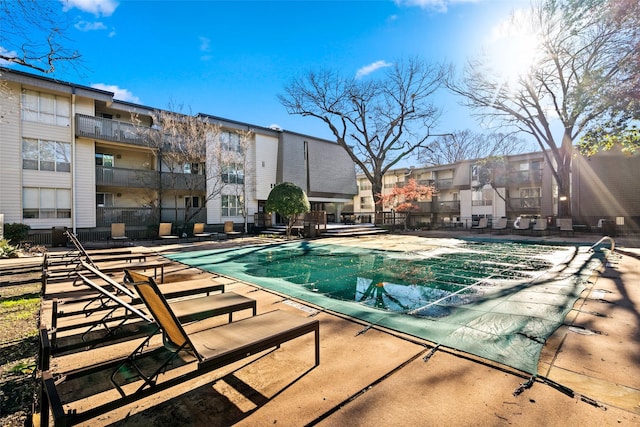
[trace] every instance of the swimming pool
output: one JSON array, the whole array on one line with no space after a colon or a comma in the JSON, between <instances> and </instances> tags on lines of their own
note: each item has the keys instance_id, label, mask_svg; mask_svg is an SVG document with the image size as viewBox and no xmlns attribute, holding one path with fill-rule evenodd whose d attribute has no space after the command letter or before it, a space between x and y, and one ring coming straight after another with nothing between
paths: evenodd
<instances>
[{"instance_id":1,"label":"swimming pool","mask_svg":"<svg viewBox=\"0 0 640 427\"><path fill-rule=\"evenodd\" d=\"M414 239L409 247L385 250L385 238L378 238L376 248L359 246L357 239L351 244L331 244L324 241L303 241L281 244L181 253L170 257L183 263L250 282L317 305L324 308L358 318L370 324L384 326L503 363L535 374L540 350L546 339L561 323L584 287L584 282L599 261L586 247L445 239Z\"/></svg>"}]
</instances>

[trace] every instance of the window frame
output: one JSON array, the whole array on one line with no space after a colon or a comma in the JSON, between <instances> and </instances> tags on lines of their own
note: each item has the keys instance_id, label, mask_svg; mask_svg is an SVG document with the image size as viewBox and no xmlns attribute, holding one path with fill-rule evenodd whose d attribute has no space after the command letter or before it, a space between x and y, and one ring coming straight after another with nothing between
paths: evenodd
<instances>
[{"instance_id":1,"label":"window frame","mask_svg":"<svg viewBox=\"0 0 640 427\"><path fill-rule=\"evenodd\" d=\"M30 187L23 187L22 216L23 219L70 219L72 210L71 197L71 190L66 188Z\"/></svg>"},{"instance_id":2,"label":"window frame","mask_svg":"<svg viewBox=\"0 0 640 427\"><path fill-rule=\"evenodd\" d=\"M62 96L23 88L21 94L21 119L25 121L34 122L51 125L70 127L71 122L71 103L69 98Z\"/></svg>"},{"instance_id":3,"label":"window frame","mask_svg":"<svg viewBox=\"0 0 640 427\"><path fill-rule=\"evenodd\" d=\"M66 142L28 138L23 138L22 143L22 169L30 170L71 173L71 144ZM26 145L31 145L31 148L27 149Z\"/></svg>"},{"instance_id":4,"label":"window frame","mask_svg":"<svg viewBox=\"0 0 640 427\"><path fill-rule=\"evenodd\" d=\"M237 217L242 215L242 196L236 195L221 195L221 217ZM229 203L233 201L235 203Z\"/></svg>"}]
</instances>

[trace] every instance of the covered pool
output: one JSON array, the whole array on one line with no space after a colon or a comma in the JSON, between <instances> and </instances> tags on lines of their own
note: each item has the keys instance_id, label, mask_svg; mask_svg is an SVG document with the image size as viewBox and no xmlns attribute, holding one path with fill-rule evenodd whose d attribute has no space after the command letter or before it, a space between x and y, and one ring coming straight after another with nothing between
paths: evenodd
<instances>
[{"instance_id":1,"label":"covered pool","mask_svg":"<svg viewBox=\"0 0 640 427\"><path fill-rule=\"evenodd\" d=\"M540 351L546 340L560 325L584 288L584 283L600 263L599 255L589 251L589 247L448 239L419 239L404 247L385 245L385 238L379 238L375 244L359 245L357 238L348 244L339 244L322 241L299 241L290 243L188 252L169 256L179 262L253 283L336 312L355 317L371 325L379 325L492 360L531 373L536 373Z\"/></svg>"}]
</instances>

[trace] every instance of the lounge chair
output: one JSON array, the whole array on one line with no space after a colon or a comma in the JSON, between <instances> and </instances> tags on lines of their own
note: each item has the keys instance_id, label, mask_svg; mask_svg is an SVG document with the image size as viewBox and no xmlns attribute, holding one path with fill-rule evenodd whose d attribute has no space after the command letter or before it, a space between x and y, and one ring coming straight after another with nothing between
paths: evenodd
<instances>
[{"instance_id":1,"label":"lounge chair","mask_svg":"<svg viewBox=\"0 0 640 427\"><path fill-rule=\"evenodd\" d=\"M572 222L572 218L557 218L556 220L556 224L559 230L560 235L564 232L568 234L569 233L574 234L573 226Z\"/></svg>"},{"instance_id":2,"label":"lounge chair","mask_svg":"<svg viewBox=\"0 0 640 427\"><path fill-rule=\"evenodd\" d=\"M481 232L485 232L483 231L488 228L488 218L484 217L486 218L480 218L477 225L471 227L471 230L477 230Z\"/></svg>"},{"instance_id":3,"label":"lounge chair","mask_svg":"<svg viewBox=\"0 0 640 427\"><path fill-rule=\"evenodd\" d=\"M491 233L496 232L500 233L503 231L507 230L508 221L507 218L499 218L497 221L492 224Z\"/></svg>"},{"instance_id":4,"label":"lounge chair","mask_svg":"<svg viewBox=\"0 0 640 427\"><path fill-rule=\"evenodd\" d=\"M164 240L178 240L181 238L177 235L173 235L171 234L172 230L172 223L160 223L159 228L158 235L159 239Z\"/></svg>"},{"instance_id":5,"label":"lounge chair","mask_svg":"<svg viewBox=\"0 0 640 427\"><path fill-rule=\"evenodd\" d=\"M131 260L145 261L148 254L144 253L133 253L128 250L123 252L103 251L94 254L90 254L75 234L68 230L65 233L69 241L74 245L76 252L66 254L69 259L64 260L66 265L76 263L80 260L84 260L93 265L99 262L122 261L133 261Z\"/></svg>"},{"instance_id":6,"label":"lounge chair","mask_svg":"<svg viewBox=\"0 0 640 427\"><path fill-rule=\"evenodd\" d=\"M226 221L224 224L224 233L228 236L226 237L232 236L236 236L241 234L241 232L235 231L234 230L234 225L233 221Z\"/></svg>"},{"instance_id":7,"label":"lounge chair","mask_svg":"<svg viewBox=\"0 0 640 427\"><path fill-rule=\"evenodd\" d=\"M518 221L517 225L517 229L514 223L514 228L518 233L523 234L530 230L531 221L530 218L522 218Z\"/></svg>"},{"instance_id":8,"label":"lounge chair","mask_svg":"<svg viewBox=\"0 0 640 427\"><path fill-rule=\"evenodd\" d=\"M111 234L110 238L115 241L119 241L123 242L129 239L125 232L125 223L112 223L111 226Z\"/></svg>"},{"instance_id":9,"label":"lounge chair","mask_svg":"<svg viewBox=\"0 0 640 427\"><path fill-rule=\"evenodd\" d=\"M104 273L119 271L123 271L124 268L141 270L154 269L154 277L156 277L160 269L160 281L164 282L164 266L172 262L161 258L157 258L151 261L147 261L147 254L143 253L124 253L111 255L107 252L98 256L90 255L83 246L76 236L67 230L67 237L74 245L77 251L74 255L68 258L56 259L49 263L49 258L46 253L42 267L42 275L43 293L45 292L48 282L57 279L69 280L73 277L75 272L80 271L87 265L100 269ZM135 258L138 262L134 263Z\"/></svg>"},{"instance_id":10,"label":"lounge chair","mask_svg":"<svg viewBox=\"0 0 640 427\"><path fill-rule=\"evenodd\" d=\"M157 378L180 352L185 351L193 355L197 360L197 370L203 373L211 371L269 349L278 348L284 343L312 332L315 336L315 366L320 364L319 343L319 321L277 310L224 325L187 334L171 306L164 297L152 277L148 277L148 281L134 283L135 288L149 310L163 334L164 347L172 353L152 373L144 376L136 363L139 355L143 355L143 351L147 345L148 340L142 343L116 370L110 378L122 396L127 396L117 380L119 371L123 369L128 372L131 367L144 379L144 383L138 388L137 392L156 385Z\"/></svg>"},{"instance_id":11,"label":"lounge chair","mask_svg":"<svg viewBox=\"0 0 640 427\"><path fill-rule=\"evenodd\" d=\"M532 233L544 235L548 233L547 221L543 218L539 218L533 226L531 230L532 230Z\"/></svg>"},{"instance_id":12,"label":"lounge chair","mask_svg":"<svg viewBox=\"0 0 640 427\"><path fill-rule=\"evenodd\" d=\"M195 223L193 229L193 236L198 238L199 242L202 238L208 238L210 239L214 236L218 234L217 233L205 232L204 229L204 223Z\"/></svg>"},{"instance_id":13,"label":"lounge chair","mask_svg":"<svg viewBox=\"0 0 640 427\"><path fill-rule=\"evenodd\" d=\"M66 372L56 372L55 378L47 362L42 370L41 381L40 420L48 420L51 415L56 425L75 425L89 420L95 417L188 381L235 362L268 350L276 350L283 344L310 333L314 333L315 361L314 367L320 364L319 321L278 310L219 326L188 333L177 318L171 307L163 297L153 279L149 278L148 282L135 285L157 323L157 329L163 333L163 345L159 347L150 346L151 336L144 340L129 356L97 365L82 367ZM69 390L75 390L74 399L78 393L77 387L86 384L86 377L98 373L111 372L111 382L120 394L121 398L103 399L97 404L68 409L61 398L70 396ZM46 332L41 338L41 354L51 354ZM160 375L178 365L181 370L175 375ZM141 385L130 383L135 380L143 381ZM94 394L89 390L85 396L89 398ZM193 369L188 370L187 365L194 365ZM125 383L133 387L124 389Z\"/></svg>"},{"instance_id":14,"label":"lounge chair","mask_svg":"<svg viewBox=\"0 0 640 427\"><path fill-rule=\"evenodd\" d=\"M56 347L57 332L84 329L75 345L68 344L57 350L62 351L99 344L112 338L121 333L124 325L139 322L148 323L152 320L140 308L133 305L141 301L136 292L114 281L107 281L107 286L116 288L112 291L81 273L77 273L78 277L83 284L88 286L97 293L97 298L84 305L84 310L80 311L78 315L72 318L67 317L64 327L59 321L60 314L57 310L57 305L54 300L51 325L52 334L51 343ZM255 317L257 308L255 300L230 292L169 301L171 308L181 323L191 322L225 314L229 316L230 323L234 312L250 309ZM127 277L134 282L147 281L149 277L132 271L126 271ZM141 325L139 329L144 333L149 329ZM131 327L133 334L138 333L135 327ZM105 333L95 334L99 329Z\"/></svg>"}]
</instances>

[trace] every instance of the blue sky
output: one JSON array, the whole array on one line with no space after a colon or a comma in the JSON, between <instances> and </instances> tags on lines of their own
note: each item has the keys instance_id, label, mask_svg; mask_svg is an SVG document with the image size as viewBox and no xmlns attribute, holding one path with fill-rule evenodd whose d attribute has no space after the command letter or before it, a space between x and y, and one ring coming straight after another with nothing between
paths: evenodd
<instances>
[{"instance_id":1,"label":"blue sky","mask_svg":"<svg viewBox=\"0 0 640 427\"><path fill-rule=\"evenodd\" d=\"M346 74L374 76L396 60L417 55L431 62L451 62L461 67L465 59L491 46L497 26L507 18L513 8L527 6L528 0L413 0L343 1L312 0L306 1L237 1L63 0L59 5L73 25L69 30L70 44L83 55L80 67L65 67L52 74L57 79L115 91L116 98L161 109L180 104L184 113L204 113L267 127L276 124L287 130L332 139L327 127L317 119L289 115L276 99L292 76L306 71L324 68L336 69ZM438 131L445 133L468 128L480 130L469 111L459 106L456 98L442 91L433 101L444 109Z\"/></svg>"}]
</instances>

